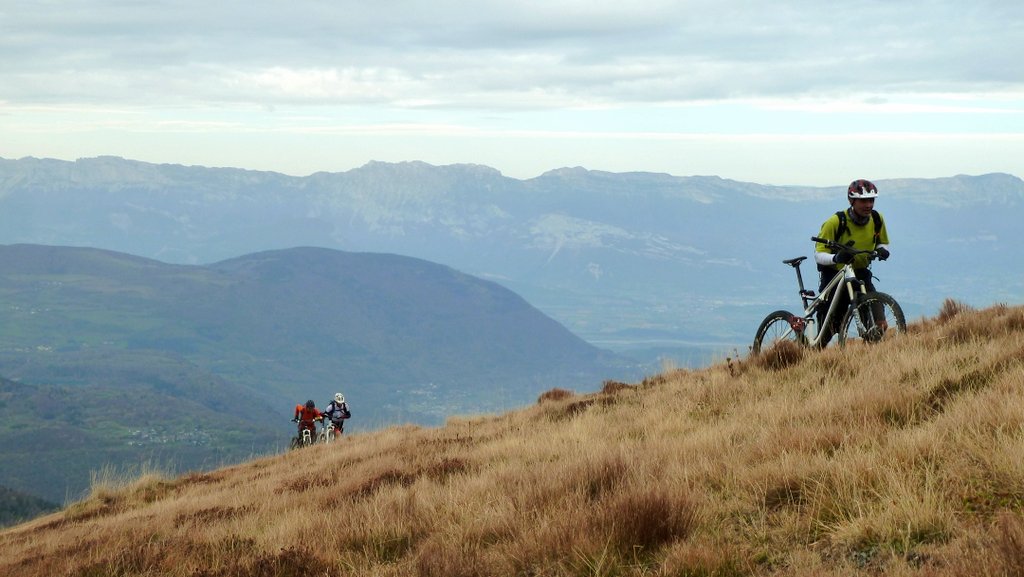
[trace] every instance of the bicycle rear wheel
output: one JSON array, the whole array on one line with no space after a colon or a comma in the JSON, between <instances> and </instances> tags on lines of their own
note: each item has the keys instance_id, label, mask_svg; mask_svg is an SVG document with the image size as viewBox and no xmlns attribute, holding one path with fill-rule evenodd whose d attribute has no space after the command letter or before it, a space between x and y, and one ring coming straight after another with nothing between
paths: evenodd
<instances>
[{"instance_id":1,"label":"bicycle rear wheel","mask_svg":"<svg viewBox=\"0 0 1024 577\"><path fill-rule=\"evenodd\" d=\"M881 341L906 332L906 323L903 311L894 298L887 294L878 292L870 292L857 299L856 305L849 308L843 318L838 337L838 344L843 347L849 342L877 343Z\"/></svg>"},{"instance_id":2,"label":"bicycle rear wheel","mask_svg":"<svg viewBox=\"0 0 1024 577\"><path fill-rule=\"evenodd\" d=\"M806 337L803 332L794 330L793 325L795 320L804 320L785 310L778 310L769 314L762 322L757 331L751 350L755 355L770 348L779 341L790 340L802 345L806 345Z\"/></svg>"}]
</instances>

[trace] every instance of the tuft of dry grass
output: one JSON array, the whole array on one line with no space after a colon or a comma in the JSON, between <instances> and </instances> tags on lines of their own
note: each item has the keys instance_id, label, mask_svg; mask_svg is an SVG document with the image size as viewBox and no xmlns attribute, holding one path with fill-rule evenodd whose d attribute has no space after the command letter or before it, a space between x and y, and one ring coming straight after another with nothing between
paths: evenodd
<instances>
[{"instance_id":1,"label":"tuft of dry grass","mask_svg":"<svg viewBox=\"0 0 1024 577\"><path fill-rule=\"evenodd\" d=\"M1024 309L1002 305L976 311L949 301L938 318L916 322L905 338L879 344L813 351L783 346L746 359L729 359L701 370L669 370L635 385L608 381L592 395L552 388L533 405L504 415L452 418L441 428L401 426L345 437L342 442L264 458L216 471L171 478L151 470L98 473L90 496L60 512L0 532L0 575L225 577L313 575L449 576L518 575L551 576L948 576L1024 574L1024 344Z\"/></svg>"},{"instance_id":2,"label":"tuft of dry grass","mask_svg":"<svg viewBox=\"0 0 1024 577\"><path fill-rule=\"evenodd\" d=\"M791 340L780 340L767 349L762 351L758 355L751 357L750 362L755 366L764 369L774 371L778 371L794 365L802 361L807 350L806 348Z\"/></svg>"},{"instance_id":3,"label":"tuft of dry grass","mask_svg":"<svg viewBox=\"0 0 1024 577\"><path fill-rule=\"evenodd\" d=\"M625 391L635 390L637 386L613 380L605 380L599 392L606 395L613 395Z\"/></svg>"},{"instance_id":4,"label":"tuft of dry grass","mask_svg":"<svg viewBox=\"0 0 1024 577\"><path fill-rule=\"evenodd\" d=\"M973 310L969 305L949 298L947 298L941 306L936 319L939 324L945 324L962 313L969 312Z\"/></svg>"},{"instance_id":5,"label":"tuft of dry grass","mask_svg":"<svg viewBox=\"0 0 1024 577\"><path fill-rule=\"evenodd\" d=\"M541 394L538 399L538 404L550 401L561 401L574 396L573 392L569 390L560 388L554 388Z\"/></svg>"}]
</instances>

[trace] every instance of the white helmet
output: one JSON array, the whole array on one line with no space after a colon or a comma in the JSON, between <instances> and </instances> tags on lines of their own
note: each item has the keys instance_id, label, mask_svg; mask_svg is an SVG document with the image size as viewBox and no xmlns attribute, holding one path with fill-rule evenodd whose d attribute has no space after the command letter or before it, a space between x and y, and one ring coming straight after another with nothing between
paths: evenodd
<instances>
[{"instance_id":1,"label":"white helmet","mask_svg":"<svg viewBox=\"0 0 1024 577\"><path fill-rule=\"evenodd\" d=\"M848 198L853 199L860 199L877 198L878 194L877 187L870 181L863 179L852 181L848 188Z\"/></svg>"},{"instance_id":2,"label":"white helmet","mask_svg":"<svg viewBox=\"0 0 1024 577\"><path fill-rule=\"evenodd\" d=\"M345 401L344 395L339 392L334 395L334 398L335 402L340 403L344 403Z\"/></svg>"}]
</instances>

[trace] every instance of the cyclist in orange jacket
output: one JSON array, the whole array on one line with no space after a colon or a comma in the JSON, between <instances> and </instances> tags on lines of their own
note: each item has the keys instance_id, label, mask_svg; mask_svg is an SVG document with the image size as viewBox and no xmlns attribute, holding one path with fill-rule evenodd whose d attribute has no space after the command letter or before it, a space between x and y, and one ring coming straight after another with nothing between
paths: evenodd
<instances>
[{"instance_id":1,"label":"cyclist in orange jacket","mask_svg":"<svg viewBox=\"0 0 1024 577\"><path fill-rule=\"evenodd\" d=\"M322 419L322 413L317 409L313 400L309 400L303 405L296 405L293 421L298 423L298 433L300 440L304 430L309 430L312 439L316 440L316 430L315 421Z\"/></svg>"}]
</instances>

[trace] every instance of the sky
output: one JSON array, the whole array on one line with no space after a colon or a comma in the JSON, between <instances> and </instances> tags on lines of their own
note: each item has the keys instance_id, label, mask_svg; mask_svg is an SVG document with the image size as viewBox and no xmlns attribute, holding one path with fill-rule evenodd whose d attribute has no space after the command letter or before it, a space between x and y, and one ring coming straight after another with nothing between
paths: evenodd
<instances>
[{"instance_id":1,"label":"sky","mask_svg":"<svg viewBox=\"0 0 1024 577\"><path fill-rule=\"evenodd\" d=\"M557 168L581 166L590 170L663 172L679 176L710 175L762 184L832 186L858 178L926 178L995 172L1024 173L1024 1L795 0L759 1L561 0L421 0L203 0L7 0L0 3L0 158L39 157L65 159L111 155L149 162L268 170L296 176L352 170L371 161L486 164L513 178L528 179Z\"/></svg>"}]
</instances>

